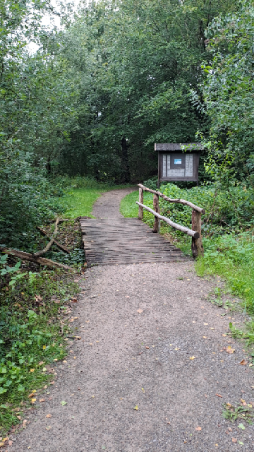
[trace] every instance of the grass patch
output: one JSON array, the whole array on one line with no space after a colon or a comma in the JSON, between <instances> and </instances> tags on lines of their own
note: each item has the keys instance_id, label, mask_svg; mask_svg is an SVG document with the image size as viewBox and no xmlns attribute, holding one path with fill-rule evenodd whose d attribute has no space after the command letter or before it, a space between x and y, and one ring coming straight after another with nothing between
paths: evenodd
<instances>
[{"instance_id":1,"label":"grass patch","mask_svg":"<svg viewBox=\"0 0 254 452\"><path fill-rule=\"evenodd\" d=\"M222 276L226 281L231 292L242 299L244 310L254 316L254 269L253 265L254 255L254 245L252 232L248 231L237 235L233 234L225 235L215 238L208 238L203 240L205 252L204 257L198 260L196 264L197 273L201 276L206 274Z\"/></svg>"},{"instance_id":2,"label":"grass patch","mask_svg":"<svg viewBox=\"0 0 254 452\"><path fill-rule=\"evenodd\" d=\"M105 192L112 190L126 188L131 185L110 185L101 183L91 178L82 178L78 177L73 179L67 178L63 178L63 180L57 181L61 186L64 190L64 195L60 201L63 211L63 216L67 218L74 219L80 216L89 216L93 218L92 213L92 209L94 204L99 197Z\"/></svg>"},{"instance_id":3,"label":"grass patch","mask_svg":"<svg viewBox=\"0 0 254 452\"><path fill-rule=\"evenodd\" d=\"M63 208L63 216L66 218L74 219L80 216L90 216L94 218L91 213L92 211L93 205L95 202L101 195L105 190L93 188L76 188L66 192L61 201L61 204Z\"/></svg>"}]
</instances>

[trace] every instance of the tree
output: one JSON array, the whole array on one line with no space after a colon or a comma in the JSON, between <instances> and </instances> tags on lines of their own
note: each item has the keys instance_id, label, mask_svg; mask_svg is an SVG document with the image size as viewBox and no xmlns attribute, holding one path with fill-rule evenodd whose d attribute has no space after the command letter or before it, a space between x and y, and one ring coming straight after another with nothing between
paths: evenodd
<instances>
[{"instance_id":1,"label":"tree","mask_svg":"<svg viewBox=\"0 0 254 452\"><path fill-rule=\"evenodd\" d=\"M204 71L207 75L203 92L208 116L211 122L211 126L208 137L204 137L204 144L209 148L209 163L206 167L212 175L224 181L244 181L248 183L253 183L254 163L254 140L253 125L254 109L253 104L254 92L253 88L254 10L253 4L244 0L240 4L239 11L216 18L209 26L207 32L207 43L210 56L210 62L203 65Z\"/></svg>"}]
</instances>

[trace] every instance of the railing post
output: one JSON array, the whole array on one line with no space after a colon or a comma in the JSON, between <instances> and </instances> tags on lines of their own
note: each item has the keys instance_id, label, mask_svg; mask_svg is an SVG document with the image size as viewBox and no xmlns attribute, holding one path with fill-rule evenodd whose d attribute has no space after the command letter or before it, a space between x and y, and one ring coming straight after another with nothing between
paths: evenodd
<instances>
[{"instance_id":1,"label":"railing post","mask_svg":"<svg viewBox=\"0 0 254 452\"><path fill-rule=\"evenodd\" d=\"M192 247L191 245L193 257L196 258L203 255L204 251L202 243L201 226L201 213L195 210L192 210L192 230L196 231L200 234L198 239L192 238Z\"/></svg>"},{"instance_id":2,"label":"railing post","mask_svg":"<svg viewBox=\"0 0 254 452\"><path fill-rule=\"evenodd\" d=\"M153 199L153 203L154 211L158 213L159 213L159 195L155 194L154 195ZM158 233L160 228L160 220L156 217L154 217L154 222L153 231L154 233Z\"/></svg>"},{"instance_id":3,"label":"railing post","mask_svg":"<svg viewBox=\"0 0 254 452\"><path fill-rule=\"evenodd\" d=\"M141 188L139 188L139 203L143 204L143 189ZM139 205L138 218L139 220L143 220L143 208L140 206Z\"/></svg>"}]
</instances>

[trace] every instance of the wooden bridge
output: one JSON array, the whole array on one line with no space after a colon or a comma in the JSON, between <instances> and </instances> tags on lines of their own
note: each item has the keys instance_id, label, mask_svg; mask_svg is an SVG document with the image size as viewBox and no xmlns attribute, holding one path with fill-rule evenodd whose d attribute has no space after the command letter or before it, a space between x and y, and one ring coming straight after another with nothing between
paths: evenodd
<instances>
[{"instance_id":1,"label":"wooden bridge","mask_svg":"<svg viewBox=\"0 0 254 452\"><path fill-rule=\"evenodd\" d=\"M181 261L188 259L182 252L160 235L153 232L151 228L139 220L130 218L104 219L89 219L81 217L80 221L87 263L89 267L95 265L111 265L141 263L151 263Z\"/></svg>"},{"instance_id":2,"label":"wooden bridge","mask_svg":"<svg viewBox=\"0 0 254 452\"><path fill-rule=\"evenodd\" d=\"M119 211L119 206L116 199L113 195L119 196L119 190L112 192L103 194L96 203L93 212L95 216L104 218L93 219L81 216L80 221L85 253L88 266L99 265L111 265L141 263L163 263L175 261L183 261L189 259L177 248L159 234L159 223L161 220L192 237L192 246L191 244L193 258L203 253L201 230L201 216L204 212L204 210L190 202L182 199L172 199L157 191L152 190L139 184L139 210L138 219L128 218L123 218ZM192 208L192 229L182 226L159 214L159 196L169 203L180 203L188 206ZM143 204L143 191L147 191L154 194L154 210L144 205ZM154 227L152 229L141 221L143 217L143 209L147 210L154 215ZM126 193L121 190L119 201Z\"/></svg>"}]
</instances>

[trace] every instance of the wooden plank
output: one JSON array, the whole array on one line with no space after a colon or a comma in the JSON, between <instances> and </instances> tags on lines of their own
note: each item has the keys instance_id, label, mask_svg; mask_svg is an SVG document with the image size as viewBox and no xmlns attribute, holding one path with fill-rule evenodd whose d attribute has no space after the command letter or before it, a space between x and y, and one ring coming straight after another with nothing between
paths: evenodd
<instances>
[{"instance_id":1,"label":"wooden plank","mask_svg":"<svg viewBox=\"0 0 254 452\"><path fill-rule=\"evenodd\" d=\"M88 266L99 265L128 265L133 263L137 264L142 263L159 263L163 262L168 263L174 261L186 261L188 258L182 254L182 252L158 234L155 235L149 227L137 219L114 219L113 221L109 219L83 219L82 216L80 220L84 246Z\"/></svg>"}]
</instances>

